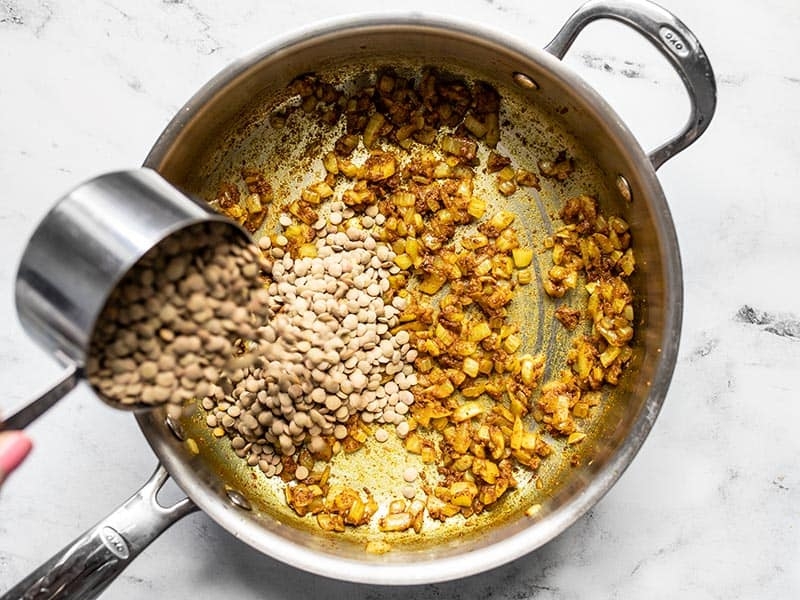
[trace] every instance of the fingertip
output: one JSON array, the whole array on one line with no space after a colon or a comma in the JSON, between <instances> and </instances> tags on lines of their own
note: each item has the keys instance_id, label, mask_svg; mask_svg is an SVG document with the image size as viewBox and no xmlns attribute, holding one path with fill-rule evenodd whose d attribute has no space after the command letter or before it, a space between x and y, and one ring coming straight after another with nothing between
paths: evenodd
<instances>
[{"instance_id":1,"label":"fingertip","mask_svg":"<svg viewBox=\"0 0 800 600\"><path fill-rule=\"evenodd\" d=\"M23 431L13 431L0 434L0 477L5 478L18 467L29 453L33 445L31 440Z\"/></svg>"}]
</instances>

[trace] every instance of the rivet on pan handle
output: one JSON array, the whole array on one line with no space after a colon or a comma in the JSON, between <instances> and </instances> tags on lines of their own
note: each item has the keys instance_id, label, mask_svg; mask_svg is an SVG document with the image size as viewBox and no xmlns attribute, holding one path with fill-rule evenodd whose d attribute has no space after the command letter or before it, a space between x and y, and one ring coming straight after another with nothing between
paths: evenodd
<instances>
[{"instance_id":1,"label":"rivet on pan handle","mask_svg":"<svg viewBox=\"0 0 800 600\"><path fill-rule=\"evenodd\" d=\"M611 19L631 27L653 44L675 69L683 81L689 96L691 108L689 120L682 131L650 153L649 158L655 170L666 161L693 143L707 128L716 109L716 85L712 68L704 50L695 36L684 23L668 11L656 4L645 0L593 0L580 7L544 49L561 60L581 31L591 22L600 19Z\"/></svg>"},{"instance_id":2,"label":"rivet on pan handle","mask_svg":"<svg viewBox=\"0 0 800 600\"><path fill-rule=\"evenodd\" d=\"M0 600L17 600L23 598L32 600L77 598L88 600L98 597L128 565L132 560L165 530L182 517L197 509L188 497L167 508L158 503L156 496L168 477L167 471L160 465L149 480L121 506L92 528L63 549L4 595Z\"/></svg>"}]
</instances>

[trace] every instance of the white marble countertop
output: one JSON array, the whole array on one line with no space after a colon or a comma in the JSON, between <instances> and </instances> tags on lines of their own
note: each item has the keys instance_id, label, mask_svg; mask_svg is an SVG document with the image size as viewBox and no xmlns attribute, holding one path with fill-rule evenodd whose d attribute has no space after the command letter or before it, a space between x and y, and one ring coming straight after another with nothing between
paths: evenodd
<instances>
[{"instance_id":1,"label":"white marble countertop","mask_svg":"<svg viewBox=\"0 0 800 600\"><path fill-rule=\"evenodd\" d=\"M662 0L696 32L712 60L718 80L719 112L702 140L660 169L659 175L674 216L684 263L686 305L679 360L664 408L643 449L612 491L573 527L537 552L481 576L418 588L380 588L332 581L301 572L252 551L198 512L177 523L140 556L106 592L105 598L411 598L791 598L800 596L800 401L800 314L798 165L800 161L800 6L793 0L735 3L718 0ZM22 248L40 218L60 194L96 173L139 165L156 137L184 101L216 72L245 50L314 20L374 9L375 3L362 0L287 2L223 2L219 0L122 1L0 0L0 250L0 373L6 390L0 408L11 411L58 373L58 365L23 334L13 307L13 281ZM36 449L0 492L0 591L6 589L115 507L147 478L157 462L131 417L104 406L81 388L29 428ZM567 63L605 94L647 149L655 146L682 125L688 107L677 78L645 43L616 24L597 24L585 33L567 57ZM519 0L404 1L402 9L461 16L527 40L532 46L544 46L578 3Z\"/></svg>"}]
</instances>

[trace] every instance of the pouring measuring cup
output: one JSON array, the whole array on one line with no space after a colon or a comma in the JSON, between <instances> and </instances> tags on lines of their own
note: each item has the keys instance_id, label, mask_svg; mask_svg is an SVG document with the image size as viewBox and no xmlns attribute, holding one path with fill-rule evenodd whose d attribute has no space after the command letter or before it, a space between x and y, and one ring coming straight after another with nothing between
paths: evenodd
<instances>
[{"instance_id":1,"label":"pouring measuring cup","mask_svg":"<svg viewBox=\"0 0 800 600\"><path fill-rule=\"evenodd\" d=\"M65 371L57 382L0 424L0 430L24 428L75 387L82 379L96 323L111 293L129 270L150 250L175 233L193 225L211 221L224 223L243 236L248 235L232 221L179 191L154 171L142 168L105 174L83 183L61 198L43 219L31 237L23 254L16 278L15 299L18 316L27 334L65 366ZM116 408L132 409L99 393L102 399Z\"/></svg>"}]
</instances>

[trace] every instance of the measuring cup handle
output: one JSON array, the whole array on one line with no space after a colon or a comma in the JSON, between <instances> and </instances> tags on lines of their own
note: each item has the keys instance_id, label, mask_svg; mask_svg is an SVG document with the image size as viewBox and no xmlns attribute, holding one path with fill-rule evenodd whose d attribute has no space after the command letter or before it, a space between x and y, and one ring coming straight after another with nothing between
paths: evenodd
<instances>
[{"instance_id":1,"label":"measuring cup handle","mask_svg":"<svg viewBox=\"0 0 800 600\"><path fill-rule=\"evenodd\" d=\"M79 537L0 598L0 600L53 600L71 598L86 600L98 597L128 565L135 557L165 530L179 519L197 509L188 497L169 507L162 507L155 498L169 475L160 464L155 472L142 488L117 509L83 535Z\"/></svg>"},{"instance_id":2,"label":"measuring cup handle","mask_svg":"<svg viewBox=\"0 0 800 600\"><path fill-rule=\"evenodd\" d=\"M69 365L59 380L35 399L0 423L0 431L7 430L16 430L23 429L49 409L59 400L76 387L82 376L84 370L76 365Z\"/></svg>"},{"instance_id":3,"label":"measuring cup handle","mask_svg":"<svg viewBox=\"0 0 800 600\"><path fill-rule=\"evenodd\" d=\"M631 27L651 42L670 63L680 76L689 96L691 107L690 117L682 130L675 136L657 148L648 155L655 169L698 139L708 126L716 108L716 85L713 71L706 54L696 37L687 26L671 13L655 3L644 0L592 0L579 8L544 49L561 60L581 31L591 22L600 19L611 19Z\"/></svg>"}]
</instances>

